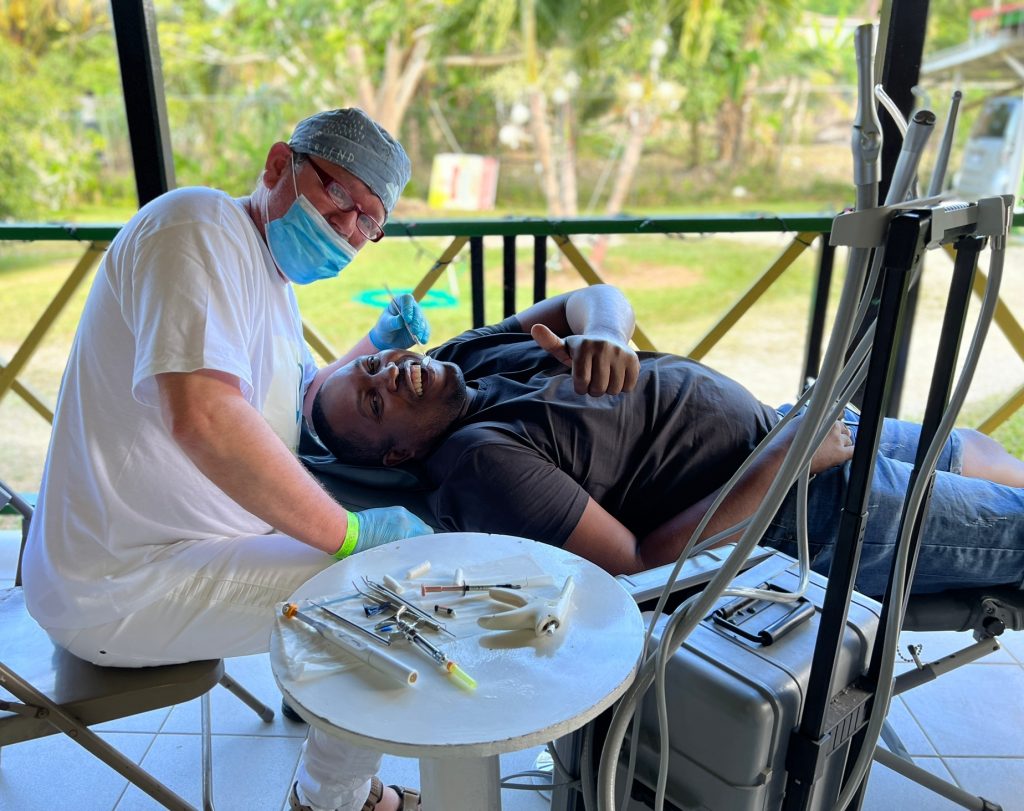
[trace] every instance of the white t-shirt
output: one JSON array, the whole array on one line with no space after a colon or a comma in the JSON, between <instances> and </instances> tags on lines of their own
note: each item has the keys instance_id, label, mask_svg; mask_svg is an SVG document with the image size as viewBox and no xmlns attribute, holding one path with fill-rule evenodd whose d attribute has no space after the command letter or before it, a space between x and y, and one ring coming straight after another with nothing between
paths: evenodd
<instances>
[{"instance_id":1,"label":"white t-shirt","mask_svg":"<svg viewBox=\"0 0 1024 811\"><path fill-rule=\"evenodd\" d=\"M155 378L160 373L214 369L239 378L244 397L263 415L278 436L294 451L298 444L303 394L317 368L304 342L294 291L278 272L259 233L239 201L212 189L186 188L167 193L140 210L118 234L102 262L85 305L60 390L48 457L25 556L23 576L28 610L45 628L83 628L115 620L162 597L209 559L217 546L208 540L266 533L272 528L234 502L202 474L175 443L162 420Z\"/></svg>"}]
</instances>

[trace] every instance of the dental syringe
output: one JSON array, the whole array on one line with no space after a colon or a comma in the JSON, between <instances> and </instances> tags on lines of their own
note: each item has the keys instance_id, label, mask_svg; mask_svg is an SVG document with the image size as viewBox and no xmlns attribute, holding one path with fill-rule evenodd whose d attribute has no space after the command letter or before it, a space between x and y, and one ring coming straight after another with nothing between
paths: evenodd
<instances>
[{"instance_id":1,"label":"dental syringe","mask_svg":"<svg viewBox=\"0 0 1024 811\"><path fill-rule=\"evenodd\" d=\"M442 651L420 633L415 626L415 622L410 622L402 617L407 612L402 606L393 618L378 624L377 629L385 633L393 631L398 632L415 647L430 658L441 667L461 686L470 690L476 690L477 682Z\"/></svg>"}]
</instances>

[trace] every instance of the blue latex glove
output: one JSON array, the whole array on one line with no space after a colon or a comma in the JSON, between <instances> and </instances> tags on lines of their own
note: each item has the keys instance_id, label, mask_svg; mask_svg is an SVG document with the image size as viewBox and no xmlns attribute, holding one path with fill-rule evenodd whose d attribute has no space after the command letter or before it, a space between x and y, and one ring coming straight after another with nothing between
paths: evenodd
<instances>
[{"instance_id":1,"label":"blue latex glove","mask_svg":"<svg viewBox=\"0 0 1024 811\"><path fill-rule=\"evenodd\" d=\"M430 328L422 309L411 294L406 293L398 296L389 303L373 328L369 331L369 337L376 349L406 349L417 343L425 344L429 340Z\"/></svg>"},{"instance_id":2,"label":"blue latex glove","mask_svg":"<svg viewBox=\"0 0 1024 811\"><path fill-rule=\"evenodd\" d=\"M397 507L389 507L368 509L354 513L359 523L358 535L353 552L358 552L384 544L410 537L433 534L433 529L405 508Z\"/></svg>"}]
</instances>

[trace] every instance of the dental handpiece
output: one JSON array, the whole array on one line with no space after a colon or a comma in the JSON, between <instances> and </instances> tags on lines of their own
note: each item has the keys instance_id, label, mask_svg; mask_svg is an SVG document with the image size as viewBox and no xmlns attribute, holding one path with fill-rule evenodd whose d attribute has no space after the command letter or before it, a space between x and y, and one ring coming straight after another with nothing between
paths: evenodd
<instances>
[{"instance_id":1,"label":"dental handpiece","mask_svg":"<svg viewBox=\"0 0 1024 811\"><path fill-rule=\"evenodd\" d=\"M413 685L418 680L418 672L384 652L377 649L357 637L333 628L301 611L296 603L286 603L282 609L282 616L291 619L298 619L313 629L325 640L381 673L391 677L405 686Z\"/></svg>"},{"instance_id":2,"label":"dental handpiece","mask_svg":"<svg viewBox=\"0 0 1024 811\"><path fill-rule=\"evenodd\" d=\"M928 197L937 196L942 190L947 169L960 102L962 98L962 91L956 90L952 94L949 112L946 121L943 134L928 190Z\"/></svg>"},{"instance_id":3,"label":"dental handpiece","mask_svg":"<svg viewBox=\"0 0 1024 811\"><path fill-rule=\"evenodd\" d=\"M909 124L893 173L885 201L885 205L895 205L904 201L913 183L924 148L934 128L936 117L932 110L922 109L914 114Z\"/></svg>"},{"instance_id":4,"label":"dental handpiece","mask_svg":"<svg viewBox=\"0 0 1024 811\"><path fill-rule=\"evenodd\" d=\"M857 27L854 38L856 63L858 78L858 105L852 130L852 149L854 169L854 183L857 190L857 209L874 208L877 204L877 197L880 174L880 159L882 140L881 126L874 97L874 24L865 24Z\"/></svg>"}]
</instances>

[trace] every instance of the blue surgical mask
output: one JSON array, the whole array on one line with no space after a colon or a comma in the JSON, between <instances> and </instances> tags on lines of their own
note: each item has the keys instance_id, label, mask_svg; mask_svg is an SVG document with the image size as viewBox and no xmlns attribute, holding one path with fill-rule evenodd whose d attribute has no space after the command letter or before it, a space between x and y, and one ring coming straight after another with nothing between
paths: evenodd
<instances>
[{"instance_id":1,"label":"blue surgical mask","mask_svg":"<svg viewBox=\"0 0 1024 811\"><path fill-rule=\"evenodd\" d=\"M266 229L268 247L279 269L292 283L305 284L337 276L353 259L357 250L331 228L327 221L304 195L298 194L296 186L296 199L283 216L268 223ZM295 181L293 162L292 167L293 185Z\"/></svg>"}]
</instances>

